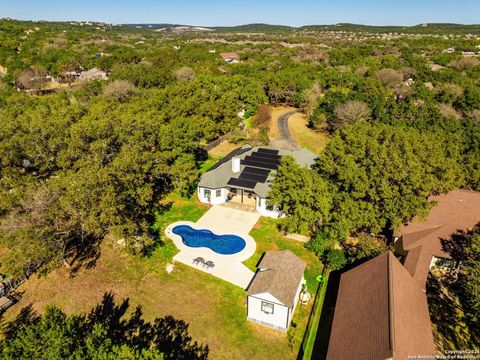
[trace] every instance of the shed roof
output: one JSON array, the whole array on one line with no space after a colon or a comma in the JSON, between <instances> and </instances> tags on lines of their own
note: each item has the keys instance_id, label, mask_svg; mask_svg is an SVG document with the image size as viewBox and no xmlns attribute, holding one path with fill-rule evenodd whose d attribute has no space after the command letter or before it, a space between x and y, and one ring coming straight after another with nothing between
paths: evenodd
<instances>
[{"instance_id":1,"label":"shed roof","mask_svg":"<svg viewBox=\"0 0 480 360\"><path fill-rule=\"evenodd\" d=\"M343 274L341 278L328 350L327 360L362 360L407 359L409 355L435 355L435 350L426 296L417 283L391 252L387 252Z\"/></svg>"},{"instance_id":2,"label":"shed roof","mask_svg":"<svg viewBox=\"0 0 480 360\"><path fill-rule=\"evenodd\" d=\"M297 291L302 280L306 264L295 255L288 250L281 251L267 251L258 265L258 271L248 289L248 295L253 295L267 292L279 300L285 305L289 307L293 307Z\"/></svg>"}]
</instances>

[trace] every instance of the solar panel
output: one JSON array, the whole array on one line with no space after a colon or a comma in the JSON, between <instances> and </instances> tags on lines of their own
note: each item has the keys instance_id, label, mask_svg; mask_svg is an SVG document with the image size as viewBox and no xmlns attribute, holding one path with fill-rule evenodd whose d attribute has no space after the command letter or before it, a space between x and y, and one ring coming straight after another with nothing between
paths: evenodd
<instances>
[{"instance_id":1,"label":"solar panel","mask_svg":"<svg viewBox=\"0 0 480 360\"><path fill-rule=\"evenodd\" d=\"M259 155L255 153L254 153L250 155L250 157L258 160L259 161L270 163L280 163L280 158L276 158L266 157Z\"/></svg>"},{"instance_id":2,"label":"solar panel","mask_svg":"<svg viewBox=\"0 0 480 360\"><path fill-rule=\"evenodd\" d=\"M261 175L268 176L271 170L267 169L263 169L252 167L247 166L243 168L243 173L249 173L257 175Z\"/></svg>"},{"instance_id":3,"label":"solar panel","mask_svg":"<svg viewBox=\"0 0 480 360\"><path fill-rule=\"evenodd\" d=\"M252 167L256 167L264 169L276 170L278 168L278 164L277 164L262 162L259 161L251 158L249 157L244 158L241 162L243 165L247 165Z\"/></svg>"},{"instance_id":4,"label":"solar panel","mask_svg":"<svg viewBox=\"0 0 480 360\"><path fill-rule=\"evenodd\" d=\"M228 182L227 184L229 185L236 186L248 189L254 189L257 182L249 180L233 178L231 178Z\"/></svg>"},{"instance_id":5,"label":"solar panel","mask_svg":"<svg viewBox=\"0 0 480 360\"><path fill-rule=\"evenodd\" d=\"M253 155L267 158L274 159L281 159L281 155L276 154L272 153L268 153L262 152L256 151L258 152L252 152L251 155Z\"/></svg>"},{"instance_id":6,"label":"solar panel","mask_svg":"<svg viewBox=\"0 0 480 360\"><path fill-rule=\"evenodd\" d=\"M277 150L262 148L260 148L256 151L262 153L274 154L278 154L280 152Z\"/></svg>"},{"instance_id":7,"label":"solar panel","mask_svg":"<svg viewBox=\"0 0 480 360\"><path fill-rule=\"evenodd\" d=\"M280 163L281 159L282 158L275 156L277 155L269 156L271 155L265 156L262 154L254 153L250 155L253 156L251 157L257 158L262 161L269 162L276 162Z\"/></svg>"},{"instance_id":8,"label":"solar panel","mask_svg":"<svg viewBox=\"0 0 480 360\"><path fill-rule=\"evenodd\" d=\"M239 179L251 180L254 181L258 182L263 183L267 180L268 176L269 175L259 175L248 173L246 173L242 172L239 177Z\"/></svg>"}]
</instances>

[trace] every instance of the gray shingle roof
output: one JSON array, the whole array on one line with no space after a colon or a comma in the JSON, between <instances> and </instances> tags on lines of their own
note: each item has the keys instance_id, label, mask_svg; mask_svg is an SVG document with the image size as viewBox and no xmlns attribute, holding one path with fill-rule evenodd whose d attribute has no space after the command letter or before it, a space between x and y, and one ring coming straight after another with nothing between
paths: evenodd
<instances>
[{"instance_id":1,"label":"gray shingle roof","mask_svg":"<svg viewBox=\"0 0 480 360\"><path fill-rule=\"evenodd\" d=\"M239 173L233 173L232 168L232 158L236 156L242 159L251 154L259 149L258 147L252 147L248 145L233 151L208 171L202 175L198 186L212 189L216 189L226 187L230 187L227 183L232 177L237 178L246 166L242 165ZM280 156L290 156L301 166L306 167L310 167L314 165L317 158L315 154L306 149L291 150L282 149L278 150ZM270 189L272 179L273 181L273 170L265 183L257 183L253 191L262 198L266 198Z\"/></svg>"},{"instance_id":2,"label":"gray shingle roof","mask_svg":"<svg viewBox=\"0 0 480 360\"><path fill-rule=\"evenodd\" d=\"M302 279L306 265L301 259L288 250L281 251L267 251L258 266L259 270L256 274L248 289L248 295L253 295L261 293L268 292L287 306L293 307L297 290Z\"/></svg>"}]
</instances>

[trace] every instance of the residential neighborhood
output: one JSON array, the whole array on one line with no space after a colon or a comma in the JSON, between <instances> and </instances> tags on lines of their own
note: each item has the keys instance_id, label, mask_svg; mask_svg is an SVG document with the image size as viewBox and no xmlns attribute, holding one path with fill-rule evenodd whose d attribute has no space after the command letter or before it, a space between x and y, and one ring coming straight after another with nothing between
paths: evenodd
<instances>
[{"instance_id":1,"label":"residential neighborhood","mask_svg":"<svg viewBox=\"0 0 480 360\"><path fill-rule=\"evenodd\" d=\"M327 3L309 0L266 2L162 2L105 0L76 2L4 0L0 24L0 358L8 360L92 359L159 360L388 360L480 358L480 4L467 0L407 0L395 3L342 0Z\"/></svg>"}]
</instances>

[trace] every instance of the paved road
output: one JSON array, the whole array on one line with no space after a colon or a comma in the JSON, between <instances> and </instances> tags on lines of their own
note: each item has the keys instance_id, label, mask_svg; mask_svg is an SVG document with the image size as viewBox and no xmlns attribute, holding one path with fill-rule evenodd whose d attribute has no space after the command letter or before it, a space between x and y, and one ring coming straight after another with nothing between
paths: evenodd
<instances>
[{"instance_id":1,"label":"paved road","mask_svg":"<svg viewBox=\"0 0 480 360\"><path fill-rule=\"evenodd\" d=\"M299 147L295 140L293 138L288 128L288 118L299 111L293 110L295 111L290 111L286 113L279 116L277 125L278 127L280 138L276 139L270 141L270 146L287 149L298 149Z\"/></svg>"}]
</instances>

